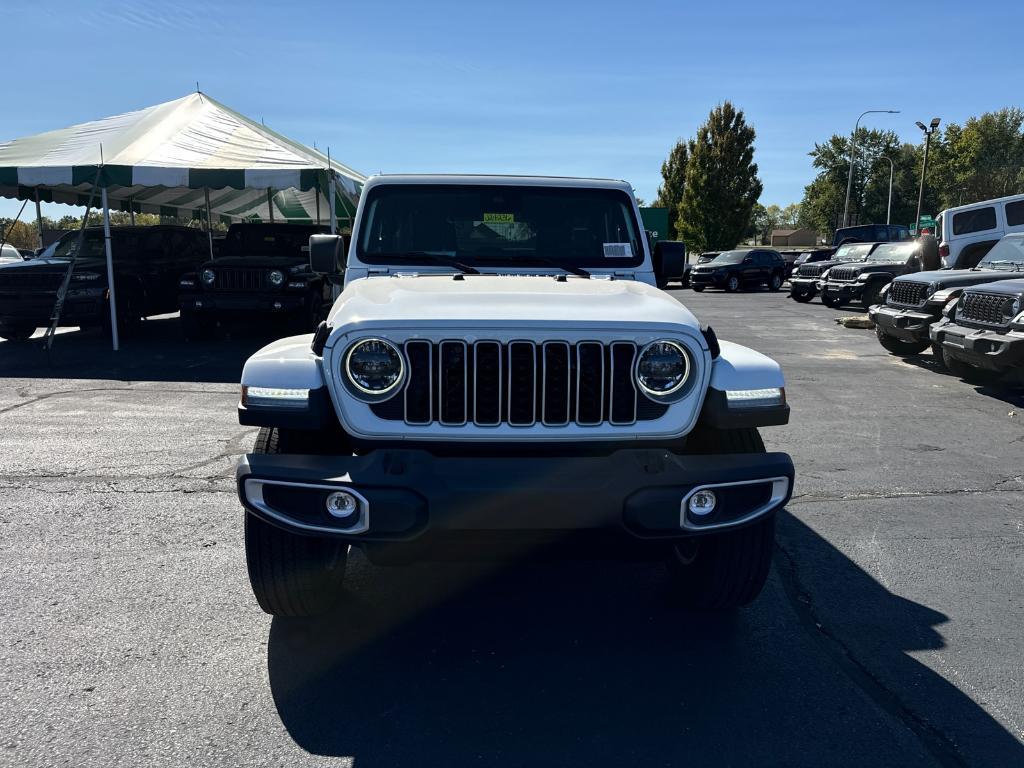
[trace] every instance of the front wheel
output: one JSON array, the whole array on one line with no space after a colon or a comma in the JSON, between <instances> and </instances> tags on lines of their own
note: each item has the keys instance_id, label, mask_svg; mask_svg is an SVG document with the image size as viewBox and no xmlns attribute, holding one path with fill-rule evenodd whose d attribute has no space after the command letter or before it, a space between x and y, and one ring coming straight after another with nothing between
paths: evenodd
<instances>
[{"instance_id":1,"label":"front wheel","mask_svg":"<svg viewBox=\"0 0 1024 768\"><path fill-rule=\"evenodd\" d=\"M861 302L864 309L867 310L880 302L881 286L869 286L865 287Z\"/></svg>"},{"instance_id":2,"label":"front wheel","mask_svg":"<svg viewBox=\"0 0 1024 768\"><path fill-rule=\"evenodd\" d=\"M811 301L814 297L814 293L809 291L793 291L790 295L791 298L800 303L806 303Z\"/></svg>"},{"instance_id":3,"label":"front wheel","mask_svg":"<svg viewBox=\"0 0 1024 768\"><path fill-rule=\"evenodd\" d=\"M216 328L216 322L210 319L193 312L183 310L180 315L180 320L183 336L188 341L200 341L212 338L215 334Z\"/></svg>"},{"instance_id":4,"label":"front wheel","mask_svg":"<svg viewBox=\"0 0 1024 768\"><path fill-rule=\"evenodd\" d=\"M841 307L842 302L838 300L830 298L826 293L822 293L821 300L822 304L828 307L833 309Z\"/></svg>"},{"instance_id":5,"label":"front wheel","mask_svg":"<svg viewBox=\"0 0 1024 768\"><path fill-rule=\"evenodd\" d=\"M691 290L698 293L702 292L705 290L705 286L693 284L691 284Z\"/></svg>"},{"instance_id":6,"label":"front wheel","mask_svg":"<svg viewBox=\"0 0 1024 768\"><path fill-rule=\"evenodd\" d=\"M34 334L37 326L21 323L16 323L12 324L6 324L0 325L0 337L8 341L18 343L26 341Z\"/></svg>"},{"instance_id":7,"label":"front wheel","mask_svg":"<svg viewBox=\"0 0 1024 768\"><path fill-rule=\"evenodd\" d=\"M775 515L771 514L739 529L693 537L671 545L667 560L667 564L675 594L686 608L699 611L720 612L733 610L753 601L763 589L770 568L774 546ZM686 452L692 454L765 453L765 448L757 429L716 429L700 426L688 438Z\"/></svg>"},{"instance_id":8,"label":"front wheel","mask_svg":"<svg viewBox=\"0 0 1024 768\"><path fill-rule=\"evenodd\" d=\"M728 292L737 292L740 288L740 281L738 276L734 275L730 275L727 279L725 286L725 290Z\"/></svg>"},{"instance_id":9,"label":"front wheel","mask_svg":"<svg viewBox=\"0 0 1024 768\"><path fill-rule=\"evenodd\" d=\"M776 292L780 290L784 281L781 273L776 273L771 276L769 284L769 291Z\"/></svg>"},{"instance_id":10,"label":"front wheel","mask_svg":"<svg viewBox=\"0 0 1024 768\"><path fill-rule=\"evenodd\" d=\"M880 344L889 352L895 355L902 356L918 355L930 347L930 341L926 341L910 342L901 340L884 332L880 327L876 326L876 336Z\"/></svg>"},{"instance_id":11,"label":"front wheel","mask_svg":"<svg viewBox=\"0 0 1024 768\"><path fill-rule=\"evenodd\" d=\"M342 585L347 561L348 545L332 539L296 535L272 525L250 513L246 513L244 535L247 566L252 590L261 608L268 614L278 616L312 616L324 613L335 603ZM297 433L275 428L261 428L253 452L269 454L316 452L315 446L304 446Z\"/></svg>"}]
</instances>

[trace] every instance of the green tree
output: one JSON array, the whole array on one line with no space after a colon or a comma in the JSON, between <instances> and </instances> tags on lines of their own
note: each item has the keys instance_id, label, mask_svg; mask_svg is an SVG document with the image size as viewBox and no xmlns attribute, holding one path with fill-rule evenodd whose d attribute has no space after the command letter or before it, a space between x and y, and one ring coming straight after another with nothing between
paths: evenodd
<instances>
[{"instance_id":1,"label":"green tree","mask_svg":"<svg viewBox=\"0 0 1024 768\"><path fill-rule=\"evenodd\" d=\"M685 177L689 154L688 143L680 139L670 152L668 157L661 166L661 172L663 180L657 191L653 206L668 208L669 230L669 236L678 239L679 235L676 226L676 221L679 205L682 200L685 187Z\"/></svg>"},{"instance_id":2,"label":"green tree","mask_svg":"<svg viewBox=\"0 0 1024 768\"><path fill-rule=\"evenodd\" d=\"M691 250L722 249L732 248L749 232L754 208L764 187L757 175L758 168L753 159L756 134L753 128L747 124L743 113L727 101L711 111L707 121L699 130L689 149L683 197L678 209L678 231Z\"/></svg>"},{"instance_id":3,"label":"green tree","mask_svg":"<svg viewBox=\"0 0 1024 768\"><path fill-rule=\"evenodd\" d=\"M925 205L925 212L1012 194L1024 193L1024 110L1017 108L1006 108L968 119L963 126L953 123L948 124L940 137L933 137L926 191L935 201L931 207Z\"/></svg>"}]
</instances>

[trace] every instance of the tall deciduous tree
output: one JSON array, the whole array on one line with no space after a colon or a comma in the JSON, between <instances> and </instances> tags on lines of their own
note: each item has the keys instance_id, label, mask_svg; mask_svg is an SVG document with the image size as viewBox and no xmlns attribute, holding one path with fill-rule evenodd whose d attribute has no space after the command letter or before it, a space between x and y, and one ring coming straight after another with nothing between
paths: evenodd
<instances>
[{"instance_id":1,"label":"tall deciduous tree","mask_svg":"<svg viewBox=\"0 0 1024 768\"><path fill-rule=\"evenodd\" d=\"M669 230L669 237L678 238L679 234L676 228L676 220L678 212L678 207L682 200L685 187L685 177L689 154L688 143L680 138L661 167L663 182L658 188L654 206L668 208Z\"/></svg>"},{"instance_id":2,"label":"tall deciduous tree","mask_svg":"<svg viewBox=\"0 0 1024 768\"><path fill-rule=\"evenodd\" d=\"M754 160L755 130L747 124L743 113L727 101L713 109L690 146L682 201L679 206L677 228L691 250L732 248L749 232L754 208L763 189Z\"/></svg>"}]
</instances>

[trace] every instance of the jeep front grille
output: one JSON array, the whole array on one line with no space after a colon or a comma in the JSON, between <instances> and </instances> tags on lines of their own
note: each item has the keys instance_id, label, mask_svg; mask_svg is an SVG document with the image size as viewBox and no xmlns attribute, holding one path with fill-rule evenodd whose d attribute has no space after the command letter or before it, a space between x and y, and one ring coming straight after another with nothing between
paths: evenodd
<instances>
[{"instance_id":1,"label":"jeep front grille","mask_svg":"<svg viewBox=\"0 0 1024 768\"><path fill-rule=\"evenodd\" d=\"M1003 294L996 294L969 292L965 292L957 309L957 319L966 321L971 324L980 324L992 326L1003 326L1008 325L1010 319L1007 315L1011 312L1009 305L1013 303L1014 297Z\"/></svg>"},{"instance_id":2,"label":"jeep front grille","mask_svg":"<svg viewBox=\"0 0 1024 768\"><path fill-rule=\"evenodd\" d=\"M817 263L803 264L798 268L798 275L801 277L820 277L823 271L829 267L828 262L815 262Z\"/></svg>"},{"instance_id":3,"label":"jeep front grille","mask_svg":"<svg viewBox=\"0 0 1024 768\"><path fill-rule=\"evenodd\" d=\"M859 273L858 269L855 267L835 267L830 271L828 279L835 281L851 281L855 279Z\"/></svg>"},{"instance_id":4,"label":"jeep front grille","mask_svg":"<svg viewBox=\"0 0 1024 768\"><path fill-rule=\"evenodd\" d=\"M214 268L215 275L214 290L234 291L259 290L265 288L266 270L247 268Z\"/></svg>"},{"instance_id":5,"label":"jeep front grille","mask_svg":"<svg viewBox=\"0 0 1024 768\"><path fill-rule=\"evenodd\" d=\"M926 299L925 292L928 284L917 282L896 280L890 286L887 296L887 303L891 305L897 305L911 307L919 307L923 305Z\"/></svg>"},{"instance_id":6,"label":"jeep front grille","mask_svg":"<svg viewBox=\"0 0 1024 768\"><path fill-rule=\"evenodd\" d=\"M419 425L460 426L469 423L479 426L568 426L627 425L658 418L668 410L666 405L653 402L640 395L633 381L633 364L638 351L636 343L587 341L575 343L558 340L541 342L481 340L471 344L461 340L412 340L403 344L409 371L404 391L387 402L370 406L377 417Z\"/></svg>"}]
</instances>

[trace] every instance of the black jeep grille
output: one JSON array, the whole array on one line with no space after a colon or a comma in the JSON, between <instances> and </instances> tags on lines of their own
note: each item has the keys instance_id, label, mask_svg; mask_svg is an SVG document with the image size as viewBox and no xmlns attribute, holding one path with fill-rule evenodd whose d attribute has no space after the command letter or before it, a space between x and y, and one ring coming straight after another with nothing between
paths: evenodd
<instances>
[{"instance_id":1,"label":"black jeep grille","mask_svg":"<svg viewBox=\"0 0 1024 768\"><path fill-rule=\"evenodd\" d=\"M801 277L819 277L825 269L829 268L829 264L826 262L815 262L817 263L803 264L798 268L798 275Z\"/></svg>"},{"instance_id":2,"label":"black jeep grille","mask_svg":"<svg viewBox=\"0 0 1024 768\"><path fill-rule=\"evenodd\" d=\"M839 281L853 281L859 273L859 270L855 267L834 267L829 273L828 280Z\"/></svg>"},{"instance_id":3,"label":"black jeep grille","mask_svg":"<svg viewBox=\"0 0 1024 768\"><path fill-rule=\"evenodd\" d=\"M514 341L506 343L486 339L471 344L460 340L427 341L415 339L404 344L409 370L405 390L390 401L370 406L379 419L403 420L410 425L442 424L449 427L470 423L479 426L532 426L539 423L549 426L613 424L624 425L660 418L669 407L641 396L633 383L633 363L638 351L635 343L623 342Z\"/></svg>"},{"instance_id":4,"label":"black jeep grille","mask_svg":"<svg viewBox=\"0 0 1024 768\"><path fill-rule=\"evenodd\" d=\"M898 305L912 307L918 307L923 305L926 299L925 292L928 284L917 282L896 280L890 286L887 296L887 303L891 305Z\"/></svg>"},{"instance_id":5,"label":"black jeep grille","mask_svg":"<svg viewBox=\"0 0 1024 768\"><path fill-rule=\"evenodd\" d=\"M266 285L267 270L247 268L214 268L215 276L214 289L228 291L262 290Z\"/></svg>"},{"instance_id":6,"label":"black jeep grille","mask_svg":"<svg viewBox=\"0 0 1024 768\"><path fill-rule=\"evenodd\" d=\"M1002 294L996 294L969 292L965 292L957 309L957 319L966 321L970 324L979 324L1002 327L1008 325L1012 311L1011 306L1015 297Z\"/></svg>"},{"instance_id":7,"label":"black jeep grille","mask_svg":"<svg viewBox=\"0 0 1024 768\"><path fill-rule=\"evenodd\" d=\"M64 279L64 273L44 272L35 272L28 270L3 270L0 274L0 290L19 291L25 289L46 289L56 291Z\"/></svg>"}]
</instances>

